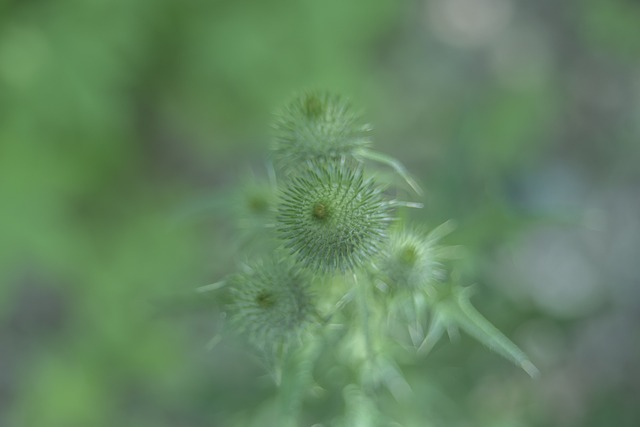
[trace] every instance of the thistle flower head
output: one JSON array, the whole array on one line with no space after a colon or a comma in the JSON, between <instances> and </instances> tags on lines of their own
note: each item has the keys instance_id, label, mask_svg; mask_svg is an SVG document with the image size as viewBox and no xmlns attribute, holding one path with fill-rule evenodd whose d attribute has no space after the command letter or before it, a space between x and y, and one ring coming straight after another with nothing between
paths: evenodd
<instances>
[{"instance_id":1,"label":"thistle flower head","mask_svg":"<svg viewBox=\"0 0 640 427\"><path fill-rule=\"evenodd\" d=\"M366 134L371 130L368 125L361 123L361 116L354 112L349 102L337 95L326 92L307 92L297 97L288 105L284 108L274 125L275 131L275 140L272 148L278 161L286 167L294 168L309 161L338 159L344 157L350 157L356 149L370 145L370 141Z\"/></svg>"},{"instance_id":2,"label":"thistle flower head","mask_svg":"<svg viewBox=\"0 0 640 427\"><path fill-rule=\"evenodd\" d=\"M261 183L252 178L241 184L231 197L232 215L239 228L249 228L258 226L263 227L263 224L268 221L274 209L276 198L276 194L275 187L267 183Z\"/></svg>"},{"instance_id":3,"label":"thistle flower head","mask_svg":"<svg viewBox=\"0 0 640 427\"><path fill-rule=\"evenodd\" d=\"M370 179L364 179L361 168L350 168L342 164L316 164L306 172L292 179L284 190L278 208L277 229L286 246L307 266L317 271L330 272L351 270L361 266L378 253L386 237L386 230L390 220L389 203L385 201L379 187Z\"/></svg>"},{"instance_id":4,"label":"thistle flower head","mask_svg":"<svg viewBox=\"0 0 640 427\"><path fill-rule=\"evenodd\" d=\"M438 245L438 241L452 230L451 222L448 222L428 233L416 230L402 230L391 234L389 245L381 259L378 266L383 275L385 281L392 290L424 288L434 282L443 278L444 272L442 261L452 256L451 247L443 247Z\"/></svg>"},{"instance_id":5,"label":"thistle flower head","mask_svg":"<svg viewBox=\"0 0 640 427\"><path fill-rule=\"evenodd\" d=\"M231 301L230 310L233 322L241 333L245 333L253 344L268 352L273 352L279 349L286 348L300 340L304 332L312 322L315 310L312 296L309 289L309 276L286 260L259 261L245 267L244 271L233 276L229 283Z\"/></svg>"}]
</instances>

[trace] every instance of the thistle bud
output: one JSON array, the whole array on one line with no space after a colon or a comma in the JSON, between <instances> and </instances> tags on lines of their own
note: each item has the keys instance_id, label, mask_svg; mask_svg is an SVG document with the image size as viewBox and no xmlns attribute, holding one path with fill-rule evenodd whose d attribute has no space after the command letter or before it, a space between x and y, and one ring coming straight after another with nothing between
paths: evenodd
<instances>
[{"instance_id":1,"label":"thistle bud","mask_svg":"<svg viewBox=\"0 0 640 427\"><path fill-rule=\"evenodd\" d=\"M389 202L385 201L379 187L370 179L365 179L360 168L351 169L343 164L315 164L310 170L292 179L282 194L278 209L277 229L286 246L295 254L300 262L313 269L322 272L347 271L362 266L378 253L386 237L386 232L390 219Z\"/></svg>"},{"instance_id":2,"label":"thistle bud","mask_svg":"<svg viewBox=\"0 0 640 427\"><path fill-rule=\"evenodd\" d=\"M268 260L245 266L245 271L232 277L229 288L232 302L230 306L232 321L241 333L245 333L253 344L267 352L271 352L288 347L301 339L304 332L312 322L315 314L315 309L309 287L309 277L302 271L285 260Z\"/></svg>"},{"instance_id":3,"label":"thistle bud","mask_svg":"<svg viewBox=\"0 0 640 427\"><path fill-rule=\"evenodd\" d=\"M325 161L330 162L344 159L362 162L369 160L392 167L396 172L417 194L422 195L422 190L416 181L399 161L387 155L371 150L370 125L363 123L361 115L355 112L349 102L338 95L327 92L307 92L297 97L285 107L274 124L274 141L272 148L277 164L287 172L295 171L311 162Z\"/></svg>"},{"instance_id":4,"label":"thistle bud","mask_svg":"<svg viewBox=\"0 0 640 427\"><path fill-rule=\"evenodd\" d=\"M460 248L454 247L442 247L438 243L441 238L452 230L452 222L447 222L428 233L415 230L403 230L392 234L389 245L379 263L379 267L386 282L392 290L424 288L436 281L442 279L444 275L443 260L455 257L456 251Z\"/></svg>"},{"instance_id":5,"label":"thistle bud","mask_svg":"<svg viewBox=\"0 0 640 427\"><path fill-rule=\"evenodd\" d=\"M309 161L326 160L335 160L344 157L351 157L356 150L370 145L370 139L366 136L371 129L368 125L361 123L361 117L353 111L350 103L337 95L326 92L308 92L295 98L282 112L274 125L275 131L275 137L273 149L277 162L289 169L294 168Z\"/></svg>"}]
</instances>

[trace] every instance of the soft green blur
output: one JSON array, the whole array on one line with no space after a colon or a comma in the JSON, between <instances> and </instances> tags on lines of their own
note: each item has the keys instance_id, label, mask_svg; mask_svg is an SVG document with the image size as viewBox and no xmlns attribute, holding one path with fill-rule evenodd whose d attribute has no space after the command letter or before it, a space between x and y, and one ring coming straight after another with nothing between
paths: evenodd
<instances>
[{"instance_id":1,"label":"soft green blur","mask_svg":"<svg viewBox=\"0 0 640 427\"><path fill-rule=\"evenodd\" d=\"M205 349L219 323L211 295L196 296L194 288L222 279L242 257L231 224L235 189L255 175L264 180L271 114L297 90L324 87L351 97L375 126L375 149L401 159L426 190L425 209L411 214L413 220L431 227L453 218L459 227L447 242L467 247L459 274L480 289L474 301L482 312L527 352L543 373L535 381L467 337L439 344L419 365L402 366L414 393L407 403L386 395L389 416L406 426L639 426L640 340L637 329L640 298L640 4L630 0L539 1L511 0L286 0L258 1L86 0L46 1L0 0L0 427L207 426L261 425L259 415L275 390L257 361L224 348ZM305 401L305 425L329 423L341 413L341 397L316 392Z\"/></svg>"}]
</instances>

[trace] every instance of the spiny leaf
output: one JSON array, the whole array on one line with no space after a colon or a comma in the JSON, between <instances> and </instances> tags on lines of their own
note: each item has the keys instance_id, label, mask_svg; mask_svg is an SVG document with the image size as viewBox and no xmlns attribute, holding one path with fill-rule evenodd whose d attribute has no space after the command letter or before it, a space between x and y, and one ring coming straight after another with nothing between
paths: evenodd
<instances>
[{"instance_id":1,"label":"spiny leaf","mask_svg":"<svg viewBox=\"0 0 640 427\"><path fill-rule=\"evenodd\" d=\"M445 292L445 294L436 300L433 306L432 324L423 345L425 349L431 348L442 335L447 326L457 326L492 350L506 358L521 368L532 377L537 377L540 373L523 351L519 348L474 308L470 301L472 287L461 287L452 285Z\"/></svg>"}]
</instances>

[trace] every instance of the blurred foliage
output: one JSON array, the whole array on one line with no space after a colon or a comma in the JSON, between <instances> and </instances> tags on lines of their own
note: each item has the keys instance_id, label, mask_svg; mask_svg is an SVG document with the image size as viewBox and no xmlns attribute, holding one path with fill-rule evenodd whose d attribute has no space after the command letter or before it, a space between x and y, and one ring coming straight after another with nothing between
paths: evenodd
<instances>
[{"instance_id":1,"label":"blurred foliage","mask_svg":"<svg viewBox=\"0 0 640 427\"><path fill-rule=\"evenodd\" d=\"M274 390L259 364L246 355L221 346L210 352L204 347L219 325L210 301L193 293L197 286L217 281L232 270L236 261L228 205L251 168L262 174L271 112L296 90L309 87L325 88L351 95L377 126L374 137L379 150L400 157L426 189L426 208L411 215L432 227L452 217L460 226L448 241L466 246L469 254L461 274L484 289L474 301L481 311L526 350L541 369L542 377L535 382L464 336L455 344L441 343L418 365L405 367L415 405L389 402L387 415L406 425L489 426L638 426L637 399L640 389L638 317L640 310L640 219L640 4L630 0L591 0L576 2L506 0L318 1L0 0L0 425L9 427L160 426L241 426L267 415ZM319 389L305 400L307 425L331 420L342 411L342 401L360 399L349 389L341 396L323 395Z\"/></svg>"}]
</instances>

